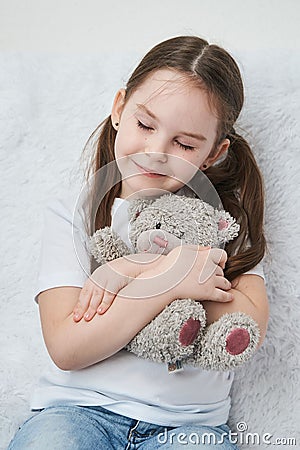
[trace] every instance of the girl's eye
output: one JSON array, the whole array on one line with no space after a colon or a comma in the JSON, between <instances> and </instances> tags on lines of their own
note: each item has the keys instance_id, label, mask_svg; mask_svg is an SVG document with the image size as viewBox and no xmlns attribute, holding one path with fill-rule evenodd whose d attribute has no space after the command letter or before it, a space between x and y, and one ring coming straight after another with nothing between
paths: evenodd
<instances>
[{"instance_id":1,"label":"girl's eye","mask_svg":"<svg viewBox=\"0 0 300 450\"><path fill-rule=\"evenodd\" d=\"M186 145L185 145L181 143L177 140L174 142L176 142L178 146L185 150L194 150L195 147L190 146Z\"/></svg>"},{"instance_id":2,"label":"girl's eye","mask_svg":"<svg viewBox=\"0 0 300 450\"><path fill-rule=\"evenodd\" d=\"M187 151L195 150L194 149L195 147L190 146L182 144L182 143L177 140L175 140L176 144L181 148ZM137 120L137 126L142 129L145 130L153 130L153 128L149 127L144 124L139 120Z\"/></svg>"},{"instance_id":3,"label":"girl's eye","mask_svg":"<svg viewBox=\"0 0 300 450\"><path fill-rule=\"evenodd\" d=\"M142 129L145 130L152 130L154 129L145 125L141 122L138 120L137 121L137 126Z\"/></svg>"}]
</instances>

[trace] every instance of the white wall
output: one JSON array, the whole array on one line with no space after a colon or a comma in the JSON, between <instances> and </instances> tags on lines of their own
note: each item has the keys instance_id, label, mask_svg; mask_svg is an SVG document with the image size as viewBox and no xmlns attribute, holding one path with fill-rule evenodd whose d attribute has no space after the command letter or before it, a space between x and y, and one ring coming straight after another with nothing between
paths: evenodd
<instances>
[{"instance_id":1,"label":"white wall","mask_svg":"<svg viewBox=\"0 0 300 450\"><path fill-rule=\"evenodd\" d=\"M72 52L95 52L106 48L110 50L131 50L143 53L161 40L180 34L197 34L232 51L264 49L287 49L300 48L299 30L300 16L300 2L296 0L181 0L105 0L0 0L0 50Z\"/></svg>"}]
</instances>

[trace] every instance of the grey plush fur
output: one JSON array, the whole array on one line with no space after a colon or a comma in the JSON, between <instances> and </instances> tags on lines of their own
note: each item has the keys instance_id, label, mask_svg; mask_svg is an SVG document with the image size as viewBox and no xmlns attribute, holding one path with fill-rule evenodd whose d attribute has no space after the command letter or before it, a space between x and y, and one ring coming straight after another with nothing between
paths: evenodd
<instances>
[{"instance_id":1,"label":"grey plush fur","mask_svg":"<svg viewBox=\"0 0 300 450\"><path fill-rule=\"evenodd\" d=\"M174 301L137 334L125 348L140 357L168 364L170 372L179 368L185 363L209 370L229 370L246 362L256 350L260 334L258 325L251 317L241 312L232 313L223 315L219 320L206 327L206 314L201 302L189 299L181 299ZM216 209L200 199L177 195L170 193L154 198L147 198L131 200L128 210L130 227L129 238L136 252L147 252L157 254L167 254L174 248L182 244L209 245L213 247L222 247L238 235L239 227L234 218L226 211ZM89 242L90 251L97 261L101 264L133 252L128 247L111 227L105 227L94 233ZM197 332L190 343L182 345L180 338L183 329L189 319L194 319L193 325L198 324ZM241 343L236 343L239 349L237 354L231 354L227 349L228 342L244 338L249 338L249 342L245 349ZM162 247L154 241L158 237L162 238L169 243L166 247Z\"/></svg>"}]
</instances>

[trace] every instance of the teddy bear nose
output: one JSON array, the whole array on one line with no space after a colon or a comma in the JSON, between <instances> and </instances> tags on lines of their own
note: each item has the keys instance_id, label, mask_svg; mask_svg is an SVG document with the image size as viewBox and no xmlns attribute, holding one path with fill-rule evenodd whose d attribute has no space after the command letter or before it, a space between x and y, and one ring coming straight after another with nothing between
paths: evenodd
<instances>
[{"instance_id":1,"label":"teddy bear nose","mask_svg":"<svg viewBox=\"0 0 300 450\"><path fill-rule=\"evenodd\" d=\"M145 252L157 254L160 253L164 253L166 249L170 243L167 239L167 234L163 230L155 229L150 229L152 230L147 230L141 233L137 240L137 248L139 252Z\"/></svg>"},{"instance_id":2,"label":"teddy bear nose","mask_svg":"<svg viewBox=\"0 0 300 450\"><path fill-rule=\"evenodd\" d=\"M157 244L160 247L166 248L168 244L168 241L161 238L162 237L156 236L155 237L153 240L153 242Z\"/></svg>"}]
</instances>

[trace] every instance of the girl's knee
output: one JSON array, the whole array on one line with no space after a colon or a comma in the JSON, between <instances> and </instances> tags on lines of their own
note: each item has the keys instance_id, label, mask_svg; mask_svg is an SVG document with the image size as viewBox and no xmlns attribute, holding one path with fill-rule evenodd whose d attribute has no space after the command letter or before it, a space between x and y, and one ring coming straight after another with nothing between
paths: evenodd
<instances>
[{"instance_id":1,"label":"girl's knee","mask_svg":"<svg viewBox=\"0 0 300 450\"><path fill-rule=\"evenodd\" d=\"M79 408L66 406L64 407L53 407L47 408L36 414L25 422L19 429L9 446L7 450L51 450L55 449L74 450L90 450L103 441L103 448L109 448L109 444L105 447L105 436L92 420L80 412Z\"/></svg>"}]
</instances>

